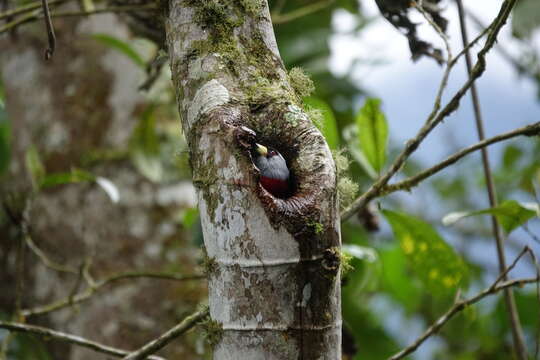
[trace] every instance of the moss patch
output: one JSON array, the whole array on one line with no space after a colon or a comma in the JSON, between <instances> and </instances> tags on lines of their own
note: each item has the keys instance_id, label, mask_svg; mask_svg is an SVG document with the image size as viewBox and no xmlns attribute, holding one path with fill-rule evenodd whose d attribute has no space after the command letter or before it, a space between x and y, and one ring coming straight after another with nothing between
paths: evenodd
<instances>
[{"instance_id":1,"label":"moss patch","mask_svg":"<svg viewBox=\"0 0 540 360\"><path fill-rule=\"evenodd\" d=\"M218 265L214 257L209 257L207 253L206 249L203 245L202 250L203 254L202 258L202 262L201 264L204 273L207 277L218 270Z\"/></svg>"},{"instance_id":2,"label":"moss patch","mask_svg":"<svg viewBox=\"0 0 540 360\"><path fill-rule=\"evenodd\" d=\"M348 177L341 176L338 181L337 189L340 205L343 208L345 208L351 204L354 199L355 199L359 189L359 186Z\"/></svg>"},{"instance_id":3,"label":"moss patch","mask_svg":"<svg viewBox=\"0 0 540 360\"><path fill-rule=\"evenodd\" d=\"M240 26L243 22L243 18L235 9L233 1L225 1L207 0L203 1L197 0L189 0L188 3L192 6L195 11L195 21L203 28L211 32L212 36L210 37L214 43L219 43L226 39L230 38L233 32L234 28Z\"/></svg>"},{"instance_id":4,"label":"moss patch","mask_svg":"<svg viewBox=\"0 0 540 360\"><path fill-rule=\"evenodd\" d=\"M354 257L342 251L339 252L340 256L340 261L341 265L340 269L342 278L348 273L353 270L354 270L354 268L351 264L351 262L353 258Z\"/></svg>"},{"instance_id":5,"label":"moss patch","mask_svg":"<svg viewBox=\"0 0 540 360\"><path fill-rule=\"evenodd\" d=\"M315 89L313 82L309 77L302 69L298 67L293 67L289 72L289 80L291 84L297 95L301 98L309 96Z\"/></svg>"},{"instance_id":6,"label":"moss patch","mask_svg":"<svg viewBox=\"0 0 540 360\"><path fill-rule=\"evenodd\" d=\"M320 222L312 221L308 223L308 225L313 231L316 235L322 234L324 231L324 226Z\"/></svg>"},{"instance_id":7,"label":"moss patch","mask_svg":"<svg viewBox=\"0 0 540 360\"><path fill-rule=\"evenodd\" d=\"M252 15L257 15L262 9L263 3L262 5L262 0L239 0L240 5L241 5L246 13Z\"/></svg>"},{"instance_id":8,"label":"moss patch","mask_svg":"<svg viewBox=\"0 0 540 360\"><path fill-rule=\"evenodd\" d=\"M223 327L221 323L215 320L209 318L200 324L203 331L203 334L207 342L213 347L220 342L223 336Z\"/></svg>"}]
</instances>

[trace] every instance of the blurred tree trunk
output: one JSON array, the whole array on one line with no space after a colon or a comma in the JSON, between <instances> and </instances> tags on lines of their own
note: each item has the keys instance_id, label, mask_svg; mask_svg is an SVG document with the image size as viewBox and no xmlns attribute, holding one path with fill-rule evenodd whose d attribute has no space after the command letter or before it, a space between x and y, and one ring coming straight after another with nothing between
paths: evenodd
<instances>
[{"instance_id":1,"label":"blurred tree trunk","mask_svg":"<svg viewBox=\"0 0 540 360\"><path fill-rule=\"evenodd\" d=\"M157 184L146 179L133 166L128 155L128 145L132 131L147 105L137 88L145 80L143 71L120 52L105 47L88 35L96 32L105 33L128 41L128 29L110 14L86 19L54 19L58 40L57 51L50 62L43 61L43 52L46 47L46 36L41 22L19 29L16 34L2 39L0 49L1 72L5 89L7 110L12 129L12 158L9 172L0 187L3 202L10 194L29 195L31 186L25 167L25 151L35 145L48 173L69 172L71 167L82 167L97 175L111 179L120 190L120 202L114 205L101 189L94 184L63 185L39 193L33 202L29 220L34 241L52 260L76 269L88 258L92 258L91 274L98 280L105 276L128 270L168 270L186 274L196 272L196 261L199 256L198 248L173 218L181 210L195 205L195 194L189 180L166 184ZM131 279L115 283L82 304L44 315L34 316L27 321L43 324L120 348L134 349L156 336L193 310L206 295L204 282L179 283L153 279ZM72 292L77 281L77 275L56 272L44 266L34 254L26 248L25 261L25 277L22 307L33 307L66 297ZM0 214L0 312L3 317L13 313L16 271L16 251L21 232ZM196 348L197 335L190 334L167 348L165 354L171 358L194 359L201 358ZM52 342L47 344L56 359L96 359L96 353L82 348ZM78 290L84 290L84 280Z\"/></svg>"},{"instance_id":2,"label":"blurred tree trunk","mask_svg":"<svg viewBox=\"0 0 540 360\"><path fill-rule=\"evenodd\" d=\"M214 359L341 359L340 275L340 247L339 214L337 206L335 169L331 154L324 139L301 108L301 89L296 93L291 86L277 48L266 1L204 1L182 0L170 1L166 29L173 80L183 127L188 143L208 259L210 312L215 325ZM257 141L276 148L284 155L294 175L296 190L294 196L284 200L274 198L258 184L256 171L250 159L249 143L254 137L245 127L255 131Z\"/></svg>"}]
</instances>

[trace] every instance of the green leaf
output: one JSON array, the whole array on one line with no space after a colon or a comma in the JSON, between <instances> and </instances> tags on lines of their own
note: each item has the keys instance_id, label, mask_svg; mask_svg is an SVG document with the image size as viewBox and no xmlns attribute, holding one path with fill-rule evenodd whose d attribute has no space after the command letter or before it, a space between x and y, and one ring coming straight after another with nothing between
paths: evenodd
<instances>
[{"instance_id":1,"label":"green leaf","mask_svg":"<svg viewBox=\"0 0 540 360\"><path fill-rule=\"evenodd\" d=\"M155 106L151 105L144 111L140 120L132 135L130 142L131 155L133 163L142 174L152 181L158 182L163 178L164 174L163 164L160 157L160 144L156 129Z\"/></svg>"},{"instance_id":2,"label":"green leaf","mask_svg":"<svg viewBox=\"0 0 540 360\"><path fill-rule=\"evenodd\" d=\"M503 167L506 169L515 169L518 164L519 160L524 156L523 151L519 148L513 145L507 145L504 150L502 159Z\"/></svg>"},{"instance_id":3,"label":"green leaf","mask_svg":"<svg viewBox=\"0 0 540 360\"><path fill-rule=\"evenodd\" d=\"M91 12L95 10L95 5L93 1L94 0L83 0L82 3L83 10L86 12Z\"/></svg>"},{"instance_id":4,"label":"green leaf","mask_svg":"<svg viewBox=\"0 0 540 360\"><path fill-rule=\"evenodd\" d=\"M4 109L0 105L0 176L7 171L9 164L11 152L10 147L10 125L7 119L7 116Z\"/></svg>"},{"instance_id":5,"label":"green leaf","mask_svg":"<svg viewBox=\"0 0 540 360\"><path fill-rule=\"evenodd\" d=\"M199 213L197 208L189 208L184 211L182 218L182 223L185 228L191 228L195 223L199 217Z\"/></svg>"},{"instance_id":6,"label":"green leaf","mask_svg":"<svg viewBox=\"0 0 540 360\"><path fill-rule=\"evenodd\" d=\"M399 240L400 246L408 260L412 269L428 289L433 295L449 295L455 292L455 289L465 285L467 274L467 269L463 261L445 241L431 225L421 220L407 214L395 212L387 210L383 210L382 212L392 227L395 237Z\"/></svg>"},{"instance_id":7,"label":"green leaf","mask_svg":"<svg viewBox=\"0 0 540 360\"><path fill-rule=\"evenodd\" d=\"M380 108L381 100L373 98L368 98L356 117L356 122L358 129L358 133L361 149L370 163L377 172L381 171L386 161L386 156L388 137L388 125L385 117Z\"/></svg>"},{"instance_id":8,"label":"green leaf","mask_svg":"<svg viewBox=\"0 0 540 360\"><path fill-rule=\"evenodd\" d=\"M514 36L519 38L528 37L532 35L533 31L540 26L540 1L536 0L519 0L514 9L512 19L512 29Z\"/></svg>"},{"instance_id":9,"label":"green leaf","mask_svg":"<svg viewBox=\"0 0 540 360\"><path fill-rule=\"evenodd\" d=\"M34 189L38 189L42 181L46 174L44 166L37 150L33 145L26 150L25 158L25 162L28 173L29 172Z\"/></svg>"},{"instance_id":10,"label":"green leaf","mask_svg":"<svg viewBox=\"0 0 540 360\"><path fill-rule=\"evenodd\" d=\"M332 109L326 102L319 98L313 97L309 97L304 99L305 104L309 107L321 111L323 118L321 123L314 122L325 138L328 144L331 149L336 150L339 148L339 134L335 117Z\"/></svg>"},{"instance_id":11,"label":"green leaf","mask_svg":"<svg viewBox=\"0 0 540 360\"><path fill-rule=\"evenodd\" d=\"M405 255L397 245L393 247L379 252L382 264L381 271L381 284L382 290L390 295L394 299L403 305L407 312L411 313L417 309L421 301L422 292L420 284L417 278L413 276L403 276L407 271L407 259Z\"/></svg>"},{"instance_id":12,"label":"green leaf","mask_svg":"<svg viewBox=\"0 0 540 360\"><path fill-rule=\"evenodd\" d=\"M74 168L69 172L49 174L43 177L39 184L39 188L42 189L53 187L61 185L72 184L86 182L94 182L107 194L111 201L115 203L119 201L119 193L118 189L114 183L107 179L102 177L96 176L89 172L79 169Z\"/></svg>"},{"instance_id":13,"label":"green leaf","mask_svg":"<svg viewBox=\"0 0 540 360\"><path fill-rule=\"evenodd\" d=\"M144 69L146 67L146 63L136 50L126 42L110 35L101 33L91 35L93 38L110 47L122 53L129 58L136 64L140 67Z\"/></svg>"},{"instance_id":14,"label":"green leaf","mask_svg":"<svg viewBox=\"0 0 540 360\"><path fill-rule=\"evenodd\" d=\"M359 150L358 132L358 128L353 125L348 125L343 130L343 137L347 144L347 148L350 154L354 160L358 163L368 176L372 179L377 179L378 175L374 168L361 150Z\"/></svg>"},{"instance_id":15,"label":"green leaf","mask_svg":"<svg viewBox=\"0 0 540 360\"><path fill-rule=\"evenodd\" d=\"M92 174L83 170L77 169L72 169L71 172L61 173L55 173L47 175L41 180L40 184L40 188L47 188L65 184L77 183L91 181L95 181L95 176Z\"/></svg>"},{"instance_id":16,"label":"green leaf","mask_svg":"<svg viewBox=\"0 0 540 360\"><path fill-rule=\"evenodd\" d=\"M535 216L540 217L540 205L533 203L521 203L514 200L508 200L503 202L495 208L489 208L481 210L473 211L452 212L443 217L442 221L444 225L449 226L466 217L489 214L496 216L505 232L509 233L518 227L522 225Z\"/></svg>"}]
</instances>

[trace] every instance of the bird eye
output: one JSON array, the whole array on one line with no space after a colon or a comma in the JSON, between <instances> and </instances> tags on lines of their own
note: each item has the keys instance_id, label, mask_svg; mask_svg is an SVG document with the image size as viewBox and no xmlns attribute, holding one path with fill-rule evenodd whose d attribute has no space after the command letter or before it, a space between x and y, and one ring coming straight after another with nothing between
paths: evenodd
<instances>
[{"instance_id":1,"label":"bird eye","mask_svg":"<svg viewBox=\"0 0 540 360\"><path fill-rule=\"evenodd\" d=\"M269 156L275 156L276 154L277 153L273 150L272 149L269 153Z\"/></svg>"}]
</instances>

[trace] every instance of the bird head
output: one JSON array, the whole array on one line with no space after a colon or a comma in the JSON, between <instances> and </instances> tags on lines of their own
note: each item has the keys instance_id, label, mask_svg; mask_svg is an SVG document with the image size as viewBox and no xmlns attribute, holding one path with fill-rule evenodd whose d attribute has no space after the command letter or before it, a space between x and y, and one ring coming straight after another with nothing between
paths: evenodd
<instances>
[{"instance_id":1,"label":"bird head","mask_svg":"<svg viewBox=\"0 0 540 360\"><path fill-rule=\"evenodd\" d=\"M260 180L262 186L274 196L283 198L290 195L290 173L285 160L281 154L278 151L256 143L254 146L254 160L255 164L259 170L261 175Z\"/></svg>"}]
</instances>

